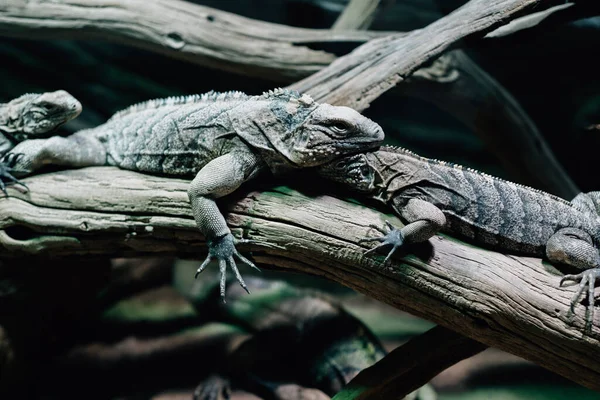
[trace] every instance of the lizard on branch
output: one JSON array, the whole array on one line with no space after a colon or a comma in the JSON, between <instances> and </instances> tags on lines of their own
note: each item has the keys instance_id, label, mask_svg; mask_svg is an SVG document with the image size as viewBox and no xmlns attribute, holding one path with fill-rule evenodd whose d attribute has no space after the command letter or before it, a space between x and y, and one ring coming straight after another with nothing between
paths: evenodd
<instances>
[{"instance_id":1,"label":"lizard on branch","mask_svg":"<svg viewBox=\"0 0 600 400\"><path fill-rule=\"evenodd\" d=\"M310 97L294 91L277 89L258 96L250 96L240 92L214 93L152 100L132 106L113 115L106 123L95 128L80 131L66 138L60 137L23 141L12 150L11 167L21 171L35 171L48 164L69 167L80 167L110 165L134 171L175 176L194 176L188 191L192 212L198 227L206 237L209 253L197 272L196 277L214 257L218 262L221 274L220 289L224 300L227 265L231 268L241 286L246 288L233 257L254 268L254 264L241 255L235 247L237 240L233 236L216 204L216 200L233 192L244 182L264 172L282 173L301 168L314 167L344 156L380 146L384 136L380 126L351 108L317 103Z\"/></svg>"},{"instance_id":2,"label":"lizard on branch","mask_svg":"<svg viewBox=\"0 0 600 400\"><path fill-rule=\"evenodd\" d=\"M376 151L346 157L320 167L319 174L364 193L391 206L407 225L398 230L387 222L387 230L374 226L384 236L366 239L362 241L378 241L379 245L367 251L371 252L382 247L392 246L385 262L402 244L424 242L441 230L476 243L497 250L543 257L554 263L566 264L584 271L576 275L565 275L560 282L561 287L565 281L580 281L579 287L571 302L572 311L587 286L590 311L588 323L593 323L594 311L594 284L600 273L600 192L580 193L571 202L545 192L494 177L467 167L423 157L403 148L384 146Z\"/></svg>"},{"instance_id":3,"label":"lizard on branch","mask_svg":"<svg viewBox=\"0 0 600 400\"><path fill-rule=\"evenodd\" d=\"M33 93L25 94L6 103L0 103L0 155L4 155L22 141L29 139L44 138L49 136L60 126L79 115L82 109L80 102L67 92L63 90L38 94ZM7 195L3 178L11 182L23 185L12 174L11 162L10 157L4 162L0 162L0 189Z\"/></svg>"}]
</instances>

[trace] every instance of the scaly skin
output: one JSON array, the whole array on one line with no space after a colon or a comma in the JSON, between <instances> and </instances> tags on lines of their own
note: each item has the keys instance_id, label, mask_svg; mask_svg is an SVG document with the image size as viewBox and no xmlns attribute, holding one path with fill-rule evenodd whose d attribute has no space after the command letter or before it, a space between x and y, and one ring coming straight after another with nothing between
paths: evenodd
<instances>
[{"instance_id":1,"label":"scaly skin","mask_svg":"<svg viewBox=\"0 0 600 400\"><path fill-rule=\"evenodd\" d=\"M0 155L4 155L16 145L25 140L45 137L49 136L60 126L79 115L82 109L80 102L64 90L39 94L26 94L14 99L7 103L0 103ZM11 174L16 171L10 166L16 162L15 155L0 162L0 189L7 195L3 179L23 185Z\"/></svg>"},{"instance_id":2,"label":"scaly skin","mask_svg":"<svg viewBox=\"0 0 600 400\"><path fill-rule=\"evenodd\" d=\"M198 269L199 274L213 258L218 260L221 273L221 296L225 296L225 273L228 266L232 269L242 287L246 287L232 256L255 268L253 264L238 253L235 247L236 242L214 200L232 193L244 182L263 172L280 173L296 169L317 166L343 156L370 149L379 145L383 139L383 131L377 124L350 108L316 103L308 96L280 89L259 96L248 96L240 92L218 93L153 100L133 106L116 114L104 124L95 128L78 132L66 138L56 137L45 140L31 140L23 142L13 149L13 153L22 154L13 165L16 169L34 171L47 164L75 167L110 165L142 172L180 176L195 176L188 191L192 211L197 224L206 237L209 249L208 257Z\"/></svg>"},{"instance_id":3,"label":"scaly skin","mask_svg":"<svg viewBox=\"0 0 600 400\"><path fill-rule=\"evenodd\" d=\"M243 296L241 289L234 287L229 288L229 303L216 308L215 319L231 323L253 333L251 337L241 343L228 357L225 371L219 371L222 375L205 380L194 397L198 400L216 399L232 383L263 398L271 398L295 400L310 398L327 398L334 395L363 369L369 367L384 357L386 353L376 336L359 320L347 312L339 305L313 292L300 289L280 281L273 281L252 277L248 283L254 288L252 296ZM196 306L206 315L214 304L208 295L205 301Z\"/></svg>"},{"instance_id":4,"label":"scaly skin","mask_svg":"<svg viewBox=\"0 0 600 400\"><path fill-rule=\"evenodd\" d=\"M388 223L388 230L376 227L384 236L377 238L367 238L362 241L377 241L382 243L369 252L385 246L393 246L386 259L402 244L426 241L440 230L497 250L549 258L551 262L568 264L585 271L577 275L565 275L559 285L567 281L581 281L580 286L570 305L573 310L587 284L589 302L591 309L589 322L593 322L594 282L600 274L600 256L598 252L600 241L600 192L581 194L570 202L547 193L485 174L462 166L421 157L405 149L386 146L377 151L351 156L320 167L318 172L324 177L340 182L392 206L395 211L408 225L398 230Z\"/></svg>"}]
</instances>

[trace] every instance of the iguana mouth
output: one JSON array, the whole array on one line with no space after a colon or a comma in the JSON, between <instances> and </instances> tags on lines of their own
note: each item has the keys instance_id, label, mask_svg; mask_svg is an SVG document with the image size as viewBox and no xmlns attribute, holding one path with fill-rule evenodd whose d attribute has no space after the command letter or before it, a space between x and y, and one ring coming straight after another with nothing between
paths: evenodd
<instances>
[{"instance_id":1,"label":"iguana mouth","mask_svg":"<svg viewBox=\"0 0 600 400\"><path fill-rule=\"evenodd\" d=\"M364 140L350 141L346 141L334 140L336 141L324 142L318 144L310 145L305 146L307 149L311 149L323 147L338 149L340 148L345 149L359 148L364 151L365 145L372 144L369 148L375 148L381 146L381 140Z\"/></svg>"}]
</instances>

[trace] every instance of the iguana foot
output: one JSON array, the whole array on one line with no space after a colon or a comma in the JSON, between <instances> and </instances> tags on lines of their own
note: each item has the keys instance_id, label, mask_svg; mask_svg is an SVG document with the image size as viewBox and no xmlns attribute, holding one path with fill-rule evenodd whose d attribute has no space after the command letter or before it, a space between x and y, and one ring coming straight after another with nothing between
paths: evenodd
<instances>
[{"instance_id":1,"label":"iguana foot","mask_svg":"<svg viewBox=\"0 0 600 400\"><path fill-rule=\"evenodd\" d=\"M27 186L12 175L12 172L29 172L15 169L14 166L17 162L24 154L7 153L0 161L0 189L8 198L8 194L6 190L6 184L17 184L23 187L28 190Z\"/></svg>"},{"instance_id":2,"label":"iguana foot","mask_svg":"<svg viewBox=\"0 0 600 400\"><path fill-rule=\"evenodd\" d=\"M572 312L574 312L574 308L587 286L588 290L588 305L590 312L588 323L593 323L594 317L594 312L595 300L594 296L595 284L596 279L600 276L600 268L592 268L575 275L565 275L561 280L559 286L562 286L565 281L570 281L579 282L579 287L577 292L572 298L570 306Z\"/></svg>"},{"instance_id":3,"label":"iguana foot","mask_svg":"<svg viewBox=\"0 0 600 400\"><path fill-rule=\"evenodd\" d=\"M193 400L226 400L230 399L231 393L230 381L218 375L211 375L202 382L195 390L193 396Z\"/></svg>"},{"instance_id":4,"label":"iguana foot","mask_svg":"<svg viewBox=\"0 0 600 400\"><path fill-rule=\"evenodd\" d=\"M392 247L385 259L383 264L385 264L396 250L404 244L404 238L400 230L394 227L389 221L384 221L388 229L387 231L375 225L370 225L370 226L383 234L385 236L374 238L366 237L359 240L359 243L378 241L378 242L382 243L366 251L363 255L376 251L381 248L388 246L392 246Z\"/></svg>"},{"instance_id":5,"label":"iguana foot","mask_svg":"<svg viewBox=\"0 0 600 400\"><path fill-rule=\"evenodd\" d=\"M257 270L260 271L252 262L240 254L235 247L235 244L247 242L236 240L231 233L220 237L207 240L209 251L208 255L195 274L196 279L214 257L218 262L221 274L220 285L220 296L225 303L226 274L227 266L231 268L242 288L248 293L250 293L235 263L234 256L244 263Z\"/></svg>"}]
</instances>

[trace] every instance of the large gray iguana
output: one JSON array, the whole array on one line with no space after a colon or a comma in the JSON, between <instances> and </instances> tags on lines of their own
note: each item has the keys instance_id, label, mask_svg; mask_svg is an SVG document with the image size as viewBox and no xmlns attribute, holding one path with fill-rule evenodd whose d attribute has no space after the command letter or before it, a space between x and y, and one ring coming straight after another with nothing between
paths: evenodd
<instances>
[{"instance_id":1,"label":"large gray iguana","mask_svg":"<svg viewBox=\"0 0 600 400\"><path fill-rule=\"evenodd\" d=\"M369 194L374 198L390 205L407 224L399 230L387 223L388 230L376 227L384 236L362 240L382 242L367 253L386 246L392 247L385 261L403 244L425 241L441 230L498 250L547 257L551 262L567 264L585 271L577 275L565 275L560 282L561 287L565 281L580 281L579 289L571 303L572 310L588 285L588 304L591 308L589 321L593 321L595 279L600 276L600 216L600 192L581 193L570 202L542 191L507 181L458 165L422 157L402 148L385 146L376 151L346 157L318 168L322 176L342 183L356 190Z\"/></svg>"},{"instance_id":2,"label":"large gray iguana","mask_svg":"<svg viewBox=\"0 0 600 400\"><path fill-rule=\"evenodd\" d=\"M0 155L4 155L23 140L48 137L60 126L79 115L82 109L80 102L67 92L63 90L38 94L33 93L25 94L6 103L0 103ZM5 185L2 179L6 179L11 182L22 184L11 174L12 168L8 165L12 163L9 156L5 163L0 163L0 189L6 194Z\"/></svg>"},{"instance_id":3,"label":"large gray iguana","mask_svg":"<svg viewBox=\"0 0 600 400\"><path fill-rule=\"evenodd\" d=\"M207 238L209 254L198 270L197 275L206 267L212 258L218 259L221 274L221 296L225 295L225 275L228 264L242 287L247 288L234 261L234 255L247 265L256 268L251 262L238 253L235 247L236 242L214 200L233 192L244 182L265 171L280 173L296 169L316 166L346 155L371 149L380 145L385 135L379 125L350 108L315 103L309 96L281 89L258 96L249 96L239 92L216 93L152 100L132 106L115 114L103 125L78 132L66 138L58 137L25 141L16 146L11 153L19 155L10 166L18 170L34 171L47 164L74 167L110 165L142 172L180 176L194 176L188 192L193 215L199 228Z\"/></svg>"}]
</instances>

